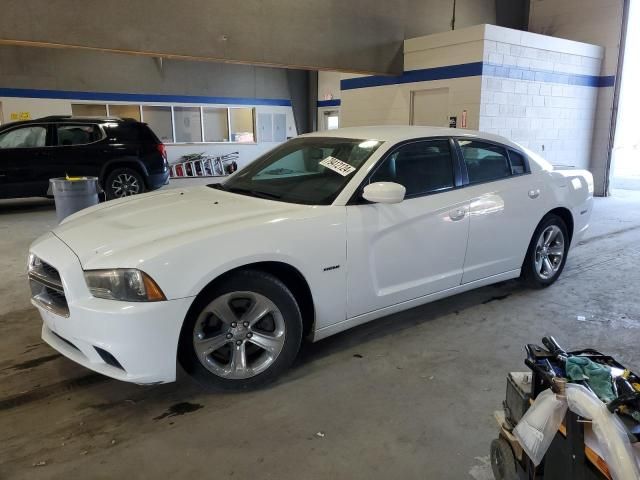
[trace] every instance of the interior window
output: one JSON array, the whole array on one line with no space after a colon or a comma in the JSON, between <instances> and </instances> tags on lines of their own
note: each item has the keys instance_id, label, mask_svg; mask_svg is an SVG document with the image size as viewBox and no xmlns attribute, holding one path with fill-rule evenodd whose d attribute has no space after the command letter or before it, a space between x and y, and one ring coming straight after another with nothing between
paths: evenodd
<instances>
[{"instance_id":1,"label":"interior window","mask_svg":"<svg viewBox=\"0 0 640 480\"><path fill-rule=\"evenodd\" d=\"M202 142L202 133L200 111L200 107L174 107L174 117L176 137L176 142L182 142L186 143L195 142Z\"/></svg>"},{"instance_id":2,"label":"interior window","mask_svg":"<svg viewBox=\"0 0 640 480\"><path fill-rule=\"evenodd\" d=\"M513 150L509 150L509 157L511 164L512 174L517 175L524 174L526 171L525 161L523 155Z\"/></svg>"},{"instance_id":3,"label":"interior window","mask_svg":"<svg viewBox=\"0 0 640 480\"><path fill-rule=\"evenodd\" d=\"M0 135L0 148L4 149L11 148L31 148L44 147L46 144L46 126L28 126L11 130Z\"/></svg>"},{"instance_id":4,"label":"interior window","mask_svg":"<svg viewBox=\"0 0 640 480\"><path fill-rule=\"evenodd\" d=\"M89 104L71 104L72 115L78 117L103 117L107 115L106 105L102 104Z\"/></svg>"},{"instance_id":5,"label":"interior window","mask_svg":"<svg viewBox=\"0 0 640 480\"><path fill-rule=\"evenodd\" d=\"M57 126L57 144L64 146L90 144L100 139L100 131L96 125L76 125L66 124Z\"/></svg>"},{"instance_id":6,"label":"interior window","mask_svg":"<svg viewBox=\"0 0 640 480\"><path fill-rule=\"evenodd\" d=\"M508 177L512 174L505 148L499 146L483 142L467 140L460 140L459 142L467 169L470 183L474 183L490 181Z\"/></svg>"},{"instance_id":7,"label":"interior window","mask_svg":"<svg viewBox=\"0 0 640 480\"><path fill-rule=\"evenodd\" d=\"M371 183L378 182L394 182L403 185L406 189L406 197L414 196L454 187L454 172L449 140L434 140L411 143L402 147L389 156L371 178Z\"/></svg>"}]
</instances>

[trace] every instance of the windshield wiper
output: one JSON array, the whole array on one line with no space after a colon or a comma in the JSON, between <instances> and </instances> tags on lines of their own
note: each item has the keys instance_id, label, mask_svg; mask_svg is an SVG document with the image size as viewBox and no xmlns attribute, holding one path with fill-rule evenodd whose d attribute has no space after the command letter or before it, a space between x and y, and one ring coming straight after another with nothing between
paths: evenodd
<instances>
[{"instance_id":1,"label":"windshield wiper","mask_svg":"<svg viewBox=\"0 0 640 480\"><path fill-rule=\"evenodd\" d=\"M226 187L223 189L229 192L241 194L267 199L273 199L277 200L281 198L281 195L249 189L242 188L238 187Z\"/></svg>"}]
</instances>

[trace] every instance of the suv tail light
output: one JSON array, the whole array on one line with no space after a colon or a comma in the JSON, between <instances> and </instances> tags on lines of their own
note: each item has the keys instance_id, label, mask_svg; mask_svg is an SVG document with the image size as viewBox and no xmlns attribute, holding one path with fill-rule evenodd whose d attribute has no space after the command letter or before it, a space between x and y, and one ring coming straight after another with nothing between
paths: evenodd
<instances>
[{"instance_id":1,"label":"suv tail light","mask_svg":"<svg viewBox=\"0 0 640 480\"><path fill-rule=\"evenodd\" d=\"M161 143L157 144L157 149L161 154L165 160L166 162L167 158L167 154L165 145Z\"/></svg>"}]
</instances>

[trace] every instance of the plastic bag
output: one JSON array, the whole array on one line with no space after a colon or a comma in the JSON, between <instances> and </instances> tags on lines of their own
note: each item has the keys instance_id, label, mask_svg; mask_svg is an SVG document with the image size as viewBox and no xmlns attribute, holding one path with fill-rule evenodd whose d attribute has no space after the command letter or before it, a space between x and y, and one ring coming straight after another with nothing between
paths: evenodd
<instances>
[{"instance_id":1,"label":"plastic bag","mask_svg":"<svg viewBox=\"0 0 640 480\"><path fill-rule=\"evenodd\" d=\"M558 396L549 389L540 393L532 405L527 411L515 428L513 433L528 456L536 466L540 464L547 450L554 438L565 416L567 408L567 404L565 399L556 397Z\"/></svg>"},{"instance_id":2,"label":"plastic bag","mask_svg":"<svg viewBox=\"0 0 640 480\"><path fill-rule=\"evenodd\" d=\"M583 386L576 384L566 384L566 396L569 409L584 418L592 420L592 427L598 441L604 459L614 480L640 480L640 469L633 454L630 442L624 426L616 415L608 411L605 404L592 392Z\"/></svg>"}]
</instances>

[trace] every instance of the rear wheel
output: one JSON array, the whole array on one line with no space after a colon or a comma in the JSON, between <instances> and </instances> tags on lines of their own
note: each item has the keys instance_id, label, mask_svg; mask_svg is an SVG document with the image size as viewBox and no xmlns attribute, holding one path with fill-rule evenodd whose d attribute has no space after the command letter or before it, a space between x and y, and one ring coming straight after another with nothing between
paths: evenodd
<instances>
[{"instance_id":1,"label":"rear wheel","mask_svg":"<svg viewBox=\"0 0 640 480\"><path fill-rule=\"evenodd\" d=\"M239 390L258 387L274 380L292 364L300 347L302 335L302 319L296 300L286 286L275 277L261 271L248 270L235 273L211 288L197 299L182 329L179 348L179 360L184 369L201 383L220 389Z\"/></svg>"},{"instance_id":2,"label":"rear wheel","mask_svg":"<svg viewBox=\"0 0 640 480\"><path fill-rule=\"evenodd\" d=\"M565 265L569 244L569 239L564 221L557 215L549 214L541 221L533 235L527 254L522 267L522 279L530 286L537 288L544 288L555 282L561 273Z\"/></svg>"},{"instance_id":3,"label":"rear wheel","mask_svg":"<svg viewBox=\"0 0 640 480\"><path fill-rule=\"evenodd\" d=\"M118 168L109 173L106 179L104 189L108 200L144 193L146 189L143 177L136 170L129 168Z\"/></svg>"}]
</instances>

